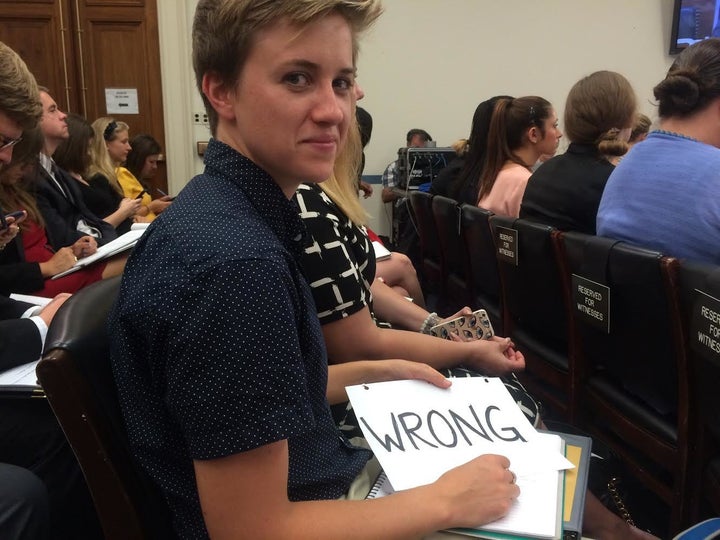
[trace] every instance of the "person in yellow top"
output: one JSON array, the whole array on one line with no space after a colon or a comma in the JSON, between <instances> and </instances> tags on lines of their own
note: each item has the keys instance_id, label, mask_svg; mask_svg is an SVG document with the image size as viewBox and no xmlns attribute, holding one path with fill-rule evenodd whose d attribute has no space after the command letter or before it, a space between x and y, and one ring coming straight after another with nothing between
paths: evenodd
<instances>
[{"instance_id":1,"label":"person in yellow top","mask_svg":"<svg viewBox=\"0 0 720 540\"><path fill-rule=\"evenodd\" d=\"M129 127L125 122L117 121L110 117L102 117L95 120L92 125L95 135L91 150L91 162L89 173L91 177L100 174L106 177L112 187L125 197L130 198L142 198L142 208L137 212L135 220L139 222L150 222L171 203L168 197L153 200L151 196L136 177L126 168L121 166L125 161L131 148L129 141Z\"/></svg>"}]
</instances>

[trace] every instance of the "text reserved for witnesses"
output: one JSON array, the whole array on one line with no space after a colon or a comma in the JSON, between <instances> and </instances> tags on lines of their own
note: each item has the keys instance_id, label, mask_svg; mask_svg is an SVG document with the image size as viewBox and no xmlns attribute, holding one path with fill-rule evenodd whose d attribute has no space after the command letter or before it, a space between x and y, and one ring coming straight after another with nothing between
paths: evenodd
<instances>
[{"instance_id":1,"label":"text reserved for witnesses","mask_svg":"<svg viewBox=\"0 0 720 540\"><path fill-rule=\"evenodd\" d=\"M518 264L518 230L501 227L497 227L495 230L495 237L498 259L507 262L511 263L516 267Z\"/></svg>"},{"instance_id":2,"label":"text reserved for witnesses","mask_svg":"<svg viewBox=\"0 0 720 540\"><path fill-rule=\"evenodd\" d=\"M572 278L572 304L577 317L588 324L608 333L610 332L610 288L605 285L598 283L573 273Z\"/></svg>"},{"instance_id":3,"label":"text reserved for witnesses","mask_svg":"<svg viewBox=\"0 0 720 540\"><path fill-rule=\"evenodd\" d=\"M690 337L693 350L702 356L714 362L718 362L720 358L720 301L713 297L697 289L697 296L693 306L693 310L691 320Z\"/></svg>"}]
</instances>

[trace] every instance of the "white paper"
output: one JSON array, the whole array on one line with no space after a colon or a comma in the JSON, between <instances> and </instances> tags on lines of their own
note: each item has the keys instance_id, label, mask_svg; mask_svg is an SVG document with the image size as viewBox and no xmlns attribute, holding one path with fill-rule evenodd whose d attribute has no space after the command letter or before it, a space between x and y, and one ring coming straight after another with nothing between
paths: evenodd
<instances>
[{"instance_id":1,"label":"white paper","mask_svg":"<svg viewBox=\"0 0 720 540\"><path fill-rule=\"evenodd\" d=\"M18 301L43 307L47 305L53 298L42 297L38 296L21 294L17 293L11 293L10 298Z\"/></svg>"},{"instance_id":2,"label":"white paper","mask_svg":"<svg viewBox=\"0 0 720 540\"><path fill-rule=\"evenodd\" d=\"M108 115L117 114L139 114L138 95L136 88L105 88L106 109Z\"/></svg>"},{"instance_id":3,"label":"white paper","mask_svg":"<svg viewBox=\"0 0 720 540\"><path fill-rule=\"evenodd\" d=\"M98 246L97 251L91 255L80 259L69 269L55 275L50 279L57 279L81 269L99 260L111 257L134 246L147 229L144 228L139 230L133 230L129 231L117 238L101 246Z\"/></svg>"},{"instance_id":4,"label":"white paper","mask_svg":"<svg viewBox=\"0 0 720 540\"><path fill-rule=\"evenodd\" d=\"M35 370L39 360L38 360L12 368L1 373L0 374L0 387L11 386L17 386L40 387L37 383L37 378Z\"/></svg>"},{"instance_id":5,"label":"white paper","mask_svg":"<svg viewBox=\"0 0 720 540\"><path fill-rule=\"evenodd\" d=\"M529 423L498 378L471 377L454 379L450 389L441 389L423 381L393 381L347 387L347 391L363 433L395 489L401 490L432 483L446 471L485 453L503 454L510 459L512 469L518 477L546 470L556 471L573 466L560 452L552 452L533 442L538 440L538 433ZM486 433L487 439L472 429ZM501 439L518 439L507 443ZM451 416L450 409L458 416Z\"/></svg>"},{"instance_id":6,"label":"white paper","mask_svg":"<svg viewBox=\"0 0 720 540\"><path fill-rule=\"evenodd\" d=\"M447 471L481 455L489 453L505 455L510 461L510 468L516 475L521 494L505 518L484 526L482 530L552 538L556 534L559 521L559 506L562 501L560 471L574 466L562 454L562 441L559 436L537 432L522 413L499 378L470 377L453 379L450 389L441 389L422 381L395 381L347 387L347 392L363 432L392 486L388 491L408 489L433 482Z\"/></svg>"},{"instance_id":7,"label":"white paper","mask_svg":"<svg viewBox=\"0 0 720 540\"><path fill-rule=\"evenodd\" d=\"M558 507L562 502L562 498L558 492L558 484L562 479L558 470L546 470L532 474L517 477L517 483L520 489L520 494L506 516L489 524L476 527L481 529L514 534L531 532L538 536L551 538L555 535L558 515ZM557 435L542 433L538 433L539 437L533 443L543 448L543 453L558 453L562 447L562 439ZM548 486L554 486L554 491L550 495Z\"/></svg>"}]
</instances>

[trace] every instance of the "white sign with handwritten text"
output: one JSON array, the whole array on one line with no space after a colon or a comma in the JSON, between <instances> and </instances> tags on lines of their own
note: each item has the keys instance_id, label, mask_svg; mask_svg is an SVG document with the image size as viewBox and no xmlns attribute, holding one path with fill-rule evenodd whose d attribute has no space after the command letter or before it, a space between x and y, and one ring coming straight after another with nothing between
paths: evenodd
<instances>
[{"instance_id":1,"label":"white sign with handwritten text","mask_svg":"<svg viewBox=\"0 0 720 540\"><path fill-rule=\"evenodd\" d=\"M397 381L351 386L347 390L360 426L371 447L395 489L400 490L415 487L433 482L445 472L483 454L493 453L507 456L511 462L511 468L518 478L547 470L559 471L573 466L560 452L548 451L547 446L538 441L538 434L519 409L500 379L488 377L455 378L450 389L441 389L423 381Z\"/></svg>"}]
</instances>

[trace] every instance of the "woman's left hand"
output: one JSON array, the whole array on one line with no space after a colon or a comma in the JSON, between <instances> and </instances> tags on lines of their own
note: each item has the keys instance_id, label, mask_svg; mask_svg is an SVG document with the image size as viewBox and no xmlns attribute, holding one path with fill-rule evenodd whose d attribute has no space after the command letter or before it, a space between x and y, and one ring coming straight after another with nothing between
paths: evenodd
<instances>
[{"instance_id":1,"label":"woman's left hand","mask_svg":"<svg viewBox=\"0 0 720 540\"><path fill-rule=\"evenodd\" d=\"M94 237L88 235L82 237L74 243L71 247L76 258L80 259L81 258L86 257L93 254L97 251L97 243Z\"/></svg>"},{"instance_id":2,"label":"woman's left hand","mask_svg":"<svg viewBox=\"0 0 720 540\"><path fill-rule=\"evenodd\" d=\"M525 367L525 360L522 353L514 349L514 343L508 338L504 338L496 336L488 340L478 340L460 344L470 349L468 359L465 363L466 367L471 368L491 376L497 376L506 374L512 372L522 371Z\"/></svg>"}]
</instances>

